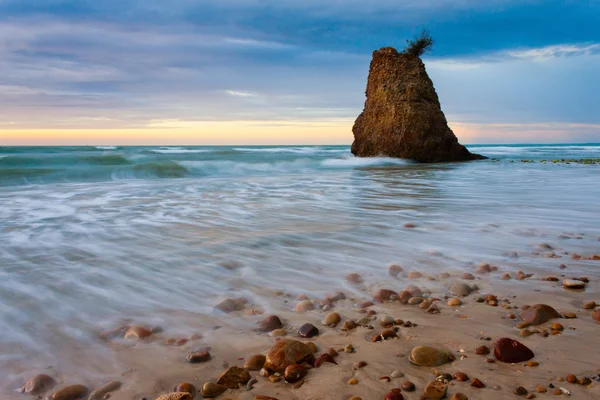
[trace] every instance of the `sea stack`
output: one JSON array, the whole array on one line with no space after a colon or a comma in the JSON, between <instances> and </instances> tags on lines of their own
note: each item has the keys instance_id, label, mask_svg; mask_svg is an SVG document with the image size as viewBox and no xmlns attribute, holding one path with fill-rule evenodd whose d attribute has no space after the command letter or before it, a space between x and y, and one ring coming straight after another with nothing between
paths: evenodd
<instances>
[{"instance_id":1,"label":"sea stack","mask_svg":"<svg viewBox=\"0 0 600 400\"><path fill-rule=\"evenodd\" d=\"M374 51L368 78L364 111L359 115L353 127L354 140L351 150L354 155L360 157L369 157L382 156L408 159L424 163L463 161L485 159L486 157L470 153L458 140L448 125L433 84L426 71L425 66L419 56L405 52L398 52L395 48L388 47Z\"/></svg>"}]
</instances>

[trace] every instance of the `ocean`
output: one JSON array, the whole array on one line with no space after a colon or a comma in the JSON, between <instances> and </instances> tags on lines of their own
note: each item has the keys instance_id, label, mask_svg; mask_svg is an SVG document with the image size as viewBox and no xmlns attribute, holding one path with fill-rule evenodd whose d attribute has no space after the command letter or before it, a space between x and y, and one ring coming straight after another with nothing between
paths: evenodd
<instances>
[{"instance_id":1,"label":"ocean","mask_svg":"<svg viewBox=\"0 0 600 400\"><path fill-rule=\"evenodd\" d=\"M512 253L530 253L538 243L568 243L570 250L585 253L599 248L600 224L600 164L552 161L600 158L600 144L468 146L470 151L491 157L485 161L429 165L384 158L354 159L347 146L117 147L0 147L0 326L0 385L7 391L33 371L53 370L90 380L120 371L112 349L98 340L98 333L129 320L165 327L172 336L198 330L207 336L214 325L240 330L254 328L257 318L240 315L223 318L213 307L227 297L244 297L265 313L285 312L292 305L270 300L275 291L318 298L338 290L360 294L342 278L350 272L360 273L367 283L385 279L389 262L430 275L457 272L482 261L500 264L510 273L526 266L531 270L550 268L556 260L542 258L523 266L506 258Z\"/></svg>"}]
</instances>

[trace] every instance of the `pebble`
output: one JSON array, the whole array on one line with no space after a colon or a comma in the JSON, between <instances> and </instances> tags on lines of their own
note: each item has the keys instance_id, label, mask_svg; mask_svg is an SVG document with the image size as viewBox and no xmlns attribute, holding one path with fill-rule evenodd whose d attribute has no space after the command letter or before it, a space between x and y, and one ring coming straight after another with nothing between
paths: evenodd
<instances>
[{"instance_id":1,"label":"pebble","mask_svg":"<svg viewBox=\"0 0 600 400\"><path fill-rule=\"evenodd\" d=\"M414 285L410 285L405 288L405 291L409 292L413 297L421 297L423 294L421 290L421 289Z\"/></svg>"},{"instance_id":2,"label":"pebble","mask_svg":"<svg viewBox=\"0 0 600 400\"><path fill-rule=\"evenodd\" d=\"M420 366L435 367L454 361L454 357L449 351L441 349L431 347L427 346L417 346L411 351L409 360L413 363Z\"/></svg>"},{"instance_id":3,"label":"pebble","mask_svg":"<svg viewBox=\"0 0 600 400\"><path fill-rule=\"evenodd\" d=\"M522 322L518 324L517 323L516 328L521 329L523 329L531 326L531 323L527 322Z\"/></svg>"},{"instance_id":4,"label":"pebble","mask_svg":"<svg viewBox=\"0 0 600 400\"><path fill-rule=\"evenodd\" d=\"M217 380L217 384L221 385L229 389L237 389L239 386L239 384L246 384L251 378L249 372L244 369L239 367L234 366L229 368L220 375Z\"/></svg>"},{"instance_id":5,"label":"pebble","mask_svg":"<svg viewBox=\"0 0 600 400\"><path fill-rule=\"evenodd\" d=\"M341 331L350 331L356 328L357 326L356 322L352 320L349 320L345 321L341 329L343 330Z\"/></svg>"},{"instance_id":6,"label":"pebble","mask_svg":"<svg viewBox=\"0 0 600 400\"><path fill-rule=\"evenodd\" d=\"M402 389L406 391L407 392L411 392L415 391L416 388L413 382L406 380L408 381L404 381L401 385Z\"/></svg>"},{"instance_id":7,"label":"pebble","mask_svg":"<svg viewBox=\"0 0 600 400\"><path fill-rule=\"evenodd\" d=\"M327 354L333 358L334 358L338 356L338 352L333 348L331 348L329 349Z\"/></svg>"},{"instance_id":8,"label":"pebble","mask_svg":"<svg viewBox=\"0 0 600 400\"><path fill-rule=\"evenodd\" d=\"M539 384L536 388L536 392L541 393L546 393L547 391L547 390L544 386L540 385Z\"/></svg>"},{"instance_id":9,"label":"pebble","mask_svg":"<svg viewBox=\"0 0 600 400\"><path fill-rule=\"evenodd\" d=\"M509 280L511 279L511 275L507 273L506 273L499 279L504 280Z\"/></svg>"},{"instance_id":10,"label":"pebble","mask_svg":"<svg viewBox=\"0 0 600 400\"><path fill-rule=\"evenodd\" d=\"M430 381L424 389L424 395L427 399L432 400L440 400L444 398L447 394L448 386L442 382L436 381Z\"/></svg>"},{"instance_id":11,"label":"pebble","mask_svg":"<svg viewBox=\"0 0 600 400\"><path fill-rule=\"evenodd\" d=\"M263 367L265 363L266 359L266 357L267 356L258 354L259 355L253 355L248 358L245 362L243 367L247 370L252 371L260 371Z\"/></svg>"},{"instance_id":12,"label":"pebble","mask_svg":"<svg viewBox=\"0 0 600 400\"><path fill-rule=\"evenodd\" d=\"M492 270L491 266L487 263L484 263L480 264L477 270L477 273L480 274L486 274L492 272Z\"/></svg>"},{"instance_id":13,"label":"pebble","mask_svg":"<svg viewBox=\"0 0 600 400\"><path fill-rule=\"evenodd\" d=\"M411 271L408 276L408 278L413 279L418 279L423 277L422 273L421 273L417 271Z\"/></svg>"},{"instance_id":14,"label":"pebble","mask_svg":"<svg viewBox=\"0 0 600 400\"><path fill-rule=\"evenodd\" d=\"M136 339L138 340L146 338L152 335L152 331L144 327L140 326L131 326L126 332L124 338L127 339Z\"/></svg>"},{"instance_id":15,"label":"pebble","mask_svg":"<svg viewBox=\"0 0 600 400\"><path fill-rule=\"evenodd\" d=\"M393 391L388 393L384 396L384 400L404 400L404 398L402 394L396 391Z\"/></svg>"},{"instance_id":16,"label":"pebble","mask_svg":"<svg viewBox=\"0 0 600 400\"><path fill-rule=\"evenodd\" d=\"M301 364L305 362L313 363L314 358L314 349L306 344L293 340L280 340L270 349L266 356L265 365L264 367L267 371L283 373L288 366L294 364Z\"/></svg>"},{"instance_id":17,"label":"pebble","mask_svg":"<svg viewBox=\"0 0 600 400\"><path fill-rule=\"evenodd\" d=\"M576 383L577 383L577 377L573 374L568 374L566 378L566 381L573 384Z\"/></svg>"},{"instance_id":18,"label":"pebble","mask_svg":"<svg viewBox=\"0 0 600 400\"><path fill-rule=\"evenodd\" d=\"M405 376L404 373L398 370L395 370L389 375L393 378L401 378Z\"/></svg>"},{"instance_id":19,"label":"pebble","mask_svg":"<svg viewBox=\"0 0 600 400\"><path fill-rule=\"evenodd\" d=\"M600 322L600 309L595 311L592 314L592 318L596 321Z\"/></svg>"},{"instance_id":20,"label":"pebble","mask_svg":"<svg viewBox=\"0 0 600 400\"><path fill-rule=\"evenodd\" d=\"M395 323L395 319L392 317L387 315L382 317L381 316L380 323L383 326L394 325Z\"/></svg>"},{"instance_id":21,"label":"pebble","mask_svg":"<svg viewBox=\"0 0 600 400\"><path fill-rule=\"evenodd\" d=\"M53 400L77 400L86 396L89 391L87 387L83 385L71 385L73 386L68 386L54 393L51 398Z\"/></svg>"},{"instance_id":22,"label":"pebble","mask_svg":"<svg viewBox=\"0 0 600 400\"><path fill-rule=\"evenodd\" d=\"M284 329L275 329L269 334L273 337L283 337L287 335L287 331Z\"/></svg>"},{"instance_id":23,"label":"pebble","mask_svg":"<svg viewBox=\"0 0 600 400\"><path fill-rule=\"evenodd\" d=\"M265 332L270 332L276 329L281 329L283 326L282 322L279 317L274 315L270 315L261 321L259 326L259 330Z\"/></svg>"},{"instance_id":24,"label":"pebble","mask_svg":"<svg viewBox=\"0 0 600 400\"><path fill-rule=\"evenodd\" d=\"M475 278L475 276L473 274L469 273L465 273L462 275L462 279L467 280L474 280Z\"/></svg>"},{"instance_id":25,"label":"pebble","mask_svg":"<svg viewBox=\"0 0 600 400\"><path fill-rule=\"evenodd\" d=\"M355 369L359 369L364 367L367 366L367 362L363 361L358 361L354 363L354 367Z\"/></svg>"},{"instance_id":26,"label":"pebble","mask_svg":"<svg viewBox=\"0 0 600 400\"><path fill-rule=\"evenodd\" d=\"M463 372L457 372L454 374L454 378L459 381L464 382L469 380L469 378L467 374Z\"/></svg>"},{"instance_id":27,"label":"pebble","mask_svg":"<svg viewBox=\"0 0 600 400\"><path fill-rule=\"evenodd\" d=\"M202 363L207 362L211 360L211 356L208 352L205 351L201 352L195 352L189 353L187 357L186 358L187 361L191 363Z\"/></svg>"},{"instance_id":28,"label":"pebble","mask_svg":"<svg viewBox=\"0 0 600 400\"><path fill-rule=\"evenodd\" d=\"M520 332L520 336L522 337L526 337L530 336L534 334L534 332L528 329L522 329Z\"/></svg>"},{"instance_id":29,"label":"pebble","mask_svg":"<svg viewBox=\"0 0 600 400\"><path fill-rule=\"evenodd\" d=\"M488 347L484 345L482 345L475 349L475 353L478 355L486 355L490 354L490 351Z\"/></svg>"},{"instance_id":30,"label":"pebble","mask_svg":"<svg viewBox=\"0 0 600 400\"><path fill-rule=\"evenodd\" d=\"M588 301L584 303L582 307L584 308L582 309L590 310L595 309L597 305L595 301Z\"/></svg>"},{"instance_id":31,"label":"pebble","mask_svg":"<svg viewBox=\"0 0 600 400\"><path fill-rule=\"evenodd\" d=\"M358 384L358 379L354 377L355 378L351 378L348 382L348 385L354 385Z\"/></svg>"},{"instance_id":32,"label":"pebble","mask_svg":"<svg viewBox=\"0 0 600 400\"><path fill-rule=\"evenodd\" d=\"M290 383L295 383L299 381L306 376L308 372L307 368L301 365L297 364L293 364L288 366L285 370L284 375L286 381Z\"/></svg>"},{"instance_id":33,"label":"pebble","mask_svg":"<svg viewBox=\"0 0 600 400\"><path fill-rule=\"evenodd\" d=\"M178 392L189 393L193 399L196 395L197 391L194 385L190 383L186 382L182 382L177 385L173 390L174 392ZM103 396L102 397L98 397L97 400L102 400ZM92 400L92 395L88 398L88 400ZM92 392L95 393L96 391ZM112 391L115 389L111 390Z\"/></svg>"},{"instance_id":34,"label":"pebble","mask_svg":"<svg viewBox=\"0 0 600 400\"><path fill-rule=\"evenodd\" d=\"M35 376L25 383L21 388L17 390L20 393L30 395L36 395L41 394L51 389L56 385L56 381L51 377L44 374L40 374Z\"/></svg>"},{"instance_id":35,"label":"pebble","mask_svg":"<svg viewBox=\"0 0 600 400\"><path fill-rule=\"evenodd\" d=\"M524 387L520 386L514 390L514 394L515 394L519 396L524 396L528 394L528 392Z\"/></svg>"},{"instance_id":36,"label":"pebble","mask_svg":"<svg viewBox=\"0 0 600 400\"><path fill-rule=\"evenodd\" d=\"M319 330L313 325L309 323L306 323L299 328L298 333L301 336L305 338L311 338L319 335Z\"/></svg>"},{"instance_id":37,"label":"pebble","mask_svg":"<svg viewBox=\"0 0 600 400\"><path fill-rule=\"evenodd\" d=\"M215 309L219 310L225 313L229 313L242 310L248 302L248 300L244 298L239 298L231 299L231 298L223 301L215 306Z\"/></svg>"},{"instance_id":38,"label":"pebble","mask_svg":"<svg viewBox=\"0 0 600 400\"><path fill-rule=\"evenodd\" d=\"M452 299L448 300L448 306L454 307L462 305L462 301L458 298L450 298Z\"/></svg>"},{"instance_id":39,"label":"pebble","mask_svg":"<svg viewBox=\"0 0 600 400\"><path fill-rule=\"evenodd\" d=\"M449 399L452 400L468 400L468 397L465 395L461 393L456 393Z\"/></svg>"},{"instance_id":40,"label":"pebble","mask_svg":"<svg viewBox=\"0 0 600 400\"><path fill-rule=\"evenodd\" d=\"M573 319L577 318L577 317L576 313L567 311L562 313L563 318L569 319Z\"/></svg>"},{"instance_id":41,"label":"pebble","mask_svg":"<svg viewBox=\"0 0 600 400\"><path fill-rule=\"evenodd\" d=\"M258 396L254 396L253 400L279 400L279 399L272 397L260 395L256 395Z\"/></svg>"},{"instance_id":42,"label":"pebble","mask_svg":"<svg viewBox=\"0 0 600 400\"><path fill-rule=\"evenodd\" d=\"M323 325L332 327L337 325L341 321L341 317L339 313L335 312L329 313L331 314L326 315L322 322Z\"/></svg>"},{"instance_id":43,"label":"pebble","mask_svg":"<svg viewBox=\"0 0 600 400\"><path fill-rule=\"evenodd\" d=\"M586 377L576 380L578 381L576 382L580 385L586 386L591 384L592 382L590 378Z\"/></svg>"},{"instance_id":44,"label":"pebble","mask_svg":"<svg viewBox=\"0 0 600 400\"><path fill-rule=\"evenodd\" d=\"M317 353L318 349L315 343L313 342L308 342L306 344L313 353Z\"/></svg>"},{"instance_id":45,"label":"pebble","mask_svg":"<svg viewBox=\"0 0 600 400\"><path fill-rule=\"evenodd\" d=\"M191 394L187 392L174 392L166 394L165 394L158 397L156 400L192 400L193 398Z\"/></svg>"},{"instance_id":46,"label":"pebble","mask_svg":"<svg viewBox=\"0 0 600 400\"><path fill-rule=\"evenodd\" d=\"M529 361L527 364L528 367L535 367L539 366L539 363L535 361Z\"/></svg>"},{"instance_id":47,"label":"pebble","mask_svg":"<svg viewBox=\"0 0 600 400\"><path fill-rule=\"evenodd\" d=\"M561 395L564 393L560 390L562 389L556 388L555 388L552 393L554 395Z\"/></svg>"},{"instance_id":48,"label":"pebble","mask_svg":"<svg viewBox=\"0 0 600 400\"><path fill-rule=\"evenodd\" d=\"M537 304L530 307L521 313L521 319L526 322L528 322L532 325L539 325L554 319L562 317L555 309L548 305L542 304Z\"/></svg>"},{"instance_id":49,"label":"pebble","mask_svg":"<svg viewBox=\"0 0 600 400\"><path fill-rule=\"evenodd\" d=\"M403 272L403 268L399 265L393 264L388 267L388 274L393 277L396 277Z\"/></svg>"},{"instance_id":50,"label":"pebble","mask_svg":"<svg viewBox=\"0 0 600 400\"><path fill-rule=\"evenodd\" d=\"M509 338L503 338L498 340L494 348L494 355L498 361L509 363L516 363L528 361L534 357L534 353L524 345L517 341Z\"/></svg>"},{"instance_id":51,"label":"pebble","mask_svg":"<svg viewBox=\"0 0 600 400\"><path fill-rule=\"evenodd\" d=\"M296 304L294 310L299 313L303 313L314 310L315 306L313 302L309 300L303 300Z\"/></svg>"},{"instance_id":52,"label":"pebble","mask_svg":"<svg viewBox=\"0 0 600 400\"><path fill-rule=\"evenodd\" d=\"M565 279L564 281L563 279L563 287L567 289L584 289L586 285L586 283L582 281L578 280L569 279Z\"/></svg>"},{"instance_id":53,"label":"pebble","mask_svg":"<svg viewBox=\"0 0 600 400\"><path fill-rule=\"evenodd\" d=\"M345 280L350 283L359 284L363 283L363 279L359 274L355 273L351 273L347 275L346 274Z\"/></svg>"},{"instance_id":54,"label":"pebble","mask_svg":"<svg viewBox=\"0 0 600 400\"><path fill-rule=\"evenodd\" d=\"M322 364L326 362L330 363L338 365L337 364L337 363L333 357L331 355L327 354L322 354L315 360L314 365L315 368L319 368Z\"/></svg>"},{"instance_id":55,"label":"pebble","mask_svg":"<svg viewBox=\"0 0 600 400\"><path fill-rule=\"evenodd\" d=\"M450 291L453 295L463 297L468 296L474 289L470 286L467 284L463 282L457 282L450 287Z\"/></svg>"},{"instance_id":56,"label":"pebble","mask_svg":"<svg viewBox=\"0 0 600 400\"><path fill-rule=\"evenodd\" d=\"M552 330L557 331L562 331L564 330L564 326L562 324L558 323L553 323L551 327Z\"/></svg>"},{"instance_id":57,"label":"pebble","mask_svg":"<svg viewBox=\"0 0 600 400\"><path fill-rule=\"evenodd\" d=\"M412 297L408 300L408 304L411 305L418 305L420 304L425 300L421 297Z\"/></svg>"},{"instance_id":58,"label":"pebble","mask_svg":"<svg viewBox=\"0 0 600 400\"><path fill-rule=\"evenodd\" d=\"M108 393L118 390L123 384L119 381L112 381L108 383L95 390L89 395L88 400L103 400ZM174 392L186 392L191 394L192 398L196 395L196 389L192 384L187 384L191 386L188 390L181 390L180 386L184 384L181 384L174 388Z\"/></svg>"},{"instance_id":59,"label":"pebble","mask_svg":"<svg viewBox=\"0 0 600 400\"><path fill-rule=\"evenodd\" d=\"M473 378L471 384L472 387L479 388L485 388L485 384L478 379L477 378Z\"/></svg>"},{"instance_id":60,"label":"pebble","mask_svg":"<svg viewBox=\"0 0 600 400\"><path fill-rule=\"evenodd\" d=\"M347 353L353 353L354 351L353 345L349 344L344 347L344 352Z\"/></svg>"},{"instance_id":61,"label":"pebble","mask_svg":"<svg viewBox=\"0 0 600 400\"><path fill-rule=\"evenodd\" d=\"M246 391L249 391L253 389L254 384L258 383L258 380L254 378L249 381L248 382L246 386Z\"/></svg>"}]
</instances>

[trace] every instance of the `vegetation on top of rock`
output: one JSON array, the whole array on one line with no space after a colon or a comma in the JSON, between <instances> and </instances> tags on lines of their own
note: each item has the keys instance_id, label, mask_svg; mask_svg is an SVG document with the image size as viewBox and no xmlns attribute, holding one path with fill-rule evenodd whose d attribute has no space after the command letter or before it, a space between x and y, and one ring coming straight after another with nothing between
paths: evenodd
<instances>
[{"instance_id":1,"label":"vegetation on top of rock","mask_svg":"<svg viewBox=\"0 0 600 400\"><path fill-rule=\"evenodd\" d=\"M419 57L429 52L433 49L435 42L427 29L424 29L420 35L416 37L412 40L406 40L406 45L402 53L414 56Z\"/></svg>"}]
</instances>

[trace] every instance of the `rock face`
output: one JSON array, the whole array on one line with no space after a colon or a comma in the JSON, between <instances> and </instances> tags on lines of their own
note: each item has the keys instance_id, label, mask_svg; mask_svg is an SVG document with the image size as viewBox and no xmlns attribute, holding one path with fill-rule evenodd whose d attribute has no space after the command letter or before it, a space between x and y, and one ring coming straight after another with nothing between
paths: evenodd
<instances>
[{"instance_id":1,"label":"rock face","mask_svg":"<svg viewBox=\"0 0 600 400\"><path fill-rule=\"evenodd\" d=\"M409 159L424 163L462 161L481 159L486 157L470 153L458 140L448 125L432 82L427 73L424 65L419 57L398 52L395 48L389 47L374 51L367 84L365 108L353 126L354 141L351 150L355 156L363 157L384 156Z\"/></svg>"}]
</instances>

